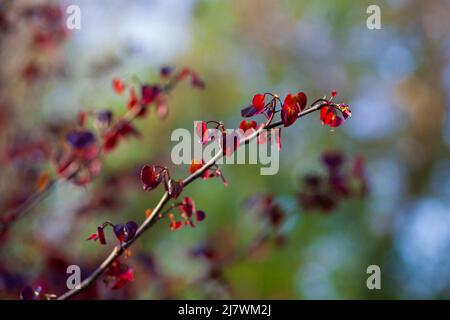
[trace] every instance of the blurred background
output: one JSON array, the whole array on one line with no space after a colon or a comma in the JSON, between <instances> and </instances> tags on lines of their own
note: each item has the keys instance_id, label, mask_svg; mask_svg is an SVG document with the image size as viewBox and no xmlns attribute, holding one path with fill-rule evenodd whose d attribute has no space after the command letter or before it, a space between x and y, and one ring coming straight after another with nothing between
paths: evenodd
<instances>
[{"instance_id":1,"label":"blurred background","mask_svg":"<svg viewBox=\"0 0 450 320\"><path fill-rule=\"evenodd\" d=\"M223 165L223 172L230 185L225 188L219 179L197 182L184 191L208 217L196 227L170 231L166 220L157 224L134 245L127 263L135 269L135 281L118 290L110 290L100 279L81 297L101 299L221 298L248 299L450 299L450 130L448 110L450 103L450 2L437 0L337 1L204 0L60 1L17 0L0 3L0 207L3 213L19 205L33 193L43 171L55 172L47 156L64 137L64 126L71 127L80 111L108 109L119 115L126 112L126 97L115 95L110 84L113 77L148 82L159 81L160 66L189 67L197 71L207 85L202 92L182 83L169 96L169 114L163 122L153 114L134 123L144 137L124 142L102 159L102 171L88 186L80 187L67 182L58 183L50 194L9 229L0 246L0 299L17 299L23 285L43 285L49 293L64 293L67 265L77 264L87 276L113 248L113 237L107 230L108 246L101 246L85 239L104 222L144 221L144 209L154 207L163 191L143 192L138 170L146 163L169 164L173 177L184 178L190 167L170 165L171 133L174 128L193 129L193 120L222 120L231 127L241 122L240 109L248 104L255 93L271 91L283 97L290 92L306 91L310 102L337 89L337 101L350 104L354 116L334 131L320 123L318 114L311 114L284 131L279 174L261 177L259 165ZM366 160L367 196L344 199L331 213L301 209L296 198L304 175L324 172L320 156L328 150L337 150L349 158L361 156ZM284 241L269 242L252 254L247 254L249 245L265 226L254 211L243 204L254 194L271 194L286 215L279 233ZM64 22L66 6L74 4L81 8L81 30L69 30L57 24L52 37L35 40L39 27L25 9L44 3L60 6ZM381 30L369 30L366 25L368 5L377 4L381 10ZM368 265L381 266L381 290L367 290ZM196 254L202 246L214 247L214 257ZM49 16L61 20L61 12Z\"/></svg>"}]
</instances>

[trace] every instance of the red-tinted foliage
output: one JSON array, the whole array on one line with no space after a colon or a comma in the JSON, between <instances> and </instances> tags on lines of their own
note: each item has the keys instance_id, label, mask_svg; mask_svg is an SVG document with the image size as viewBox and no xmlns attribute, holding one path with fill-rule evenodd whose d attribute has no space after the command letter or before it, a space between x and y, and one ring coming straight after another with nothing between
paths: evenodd
<instances>
[{"instance_id":1,"label":"red-tinted foliage","mask_svg":"<svg viewBox=\"0 0 450 320\"><path fill-rule=\"evenodd\" d=\"M250 209L256 207L259 214L262 219L267 222L273 231L277 231L280 227L283 221L285 220L286 214L280 206L274 200L273 195L269 194L263 195L257 195L247 199L246 204L246 208Z\"/></svg>"},{"instance_id":2,"label":"red-tinted foliage","mask_svg":"<svg viewBox=\"0 0 450 320\"><path fill-rule=\"evenodd\" d=\"M123 83L119 78L114 78L112 82L113 87L114 91L118 94L122 94L125 90L126 86Z\"/></svg>"},{"instance_id":3,"label":"red-tinted foliage","mask_svg":"<svg viewBox=\"0 0 450 320\"><path fill-rule=\"evenodd\" d=\"M207 123L205 122L198 122L196 125L196 133L200 139L200 141L202 145L206 143L210 140L210 137L208 135Z\"/></svg>"},{"instance_id":4,"label":"red-tinted foliage","mask_svg":"<svg viewBox=\"0 0 450 320\"><path fill-rule=\"evenodd\" d=\"M145 190L151 190L156 188L162 181L162 175L161 170L157 171L157 168L154 166L145 165L141 170L141 172L140 177L143 184L144 191Z\"/></svg>"},{"instance_id":5,"label":"red-tinted foliage","mask_svg":"<svg viewBox=\"0 0 450 320\"><path fill-rule=\"evenodd\" d=\"M243 120L240 124L239 128L243 131L245 135L248 135L254 132L257 128L257 124L255 120L249 121Z\"/></svg>"},{"instance_id":6,"label":"red-tinted foliage","mask_svg":"<svg viewBox=\"0 0 450 320\"><path fill-rule=\"evenodd\" d=\"M80 184L86 184L98 173L100 164L99 158L101 153L114 150L122 139L141 136L133 123L135 119L145 117L153 107L159 118L164 118L168 111L167 101L168 93L179 80L188 79L193 87L204 88L204 83L195 71L185 68L178 72L169 67L163 67L160 72L162 80L168 80L163 83L143 83L137 89L117 78L113 79L113 90L120 95L128 93L125 106L128 111L121 117L117 117L109 110L89 112L81 112L78 116L76 128L66 132L67 152L63 152L57 159L58 174L62 177ZM302 116L310 112L320 110L320 117L323 123L335 128L344 121L336 114L340 111L344 120L352 115L349 107L344 104L336 104L331 101L337 94L333 91L330 99L319 99L306 110L307 98L306 93L288 94L282 103L278 96L270 93L257 94L253 97L251 105L241 111L242 116L249 117L259 114L266 119L259 124L254 120L241 122L239 128L246 134L229 134L222 122L215 121L201 122L196 125L196 133L203 145L217 139L222 149L217 156L231 156L243 142L247 143L249 134L258 133L258 143L265 143L273 138L273 131L268 133L267 128L279 130L276 143L281 150L281 129L275 128L280 126L289 127ZM155 210L147 209L145 214L146 220L139 230L138 223L131 221L115 224L107 222L97 227L97 231L89 236L87 240L99 241L104 246L107 242L105 230L109 225L118 241L119 255L129 256L128 247L141 235L142 231L167 215L170 229L177 230L185 226L194 227L206 218L205 212L197 209L194 200L189 197L185 197L165 211L161 211L170 199L179 199L187 185L197 178L207 179L219 176L227 184L217 163L206 163L202 160L192 160L189 171L192 176L185 179L172 179L168 167L153 165L146 165L141 168L140 177L144 191L156 190L162 183L166 193ZM343 168L345 160L339 153L325 154L322 160L327 172L326 176L312 175L304 178L305 189L298 193L298 200L304 208L318 208L325 211L331 210L341 198L352 196L353 190L348 179L355 178L361 180L361 189L366 188L362 159L358 160L352 167L351 174ZM266 226L263 233L259 234L251 248L261 247L269 239L275 239L278 245L284 242L282 226L288 214L272 195L258 196L258 220ZM134 269L116 259L110 264L103 265L105 281L112 289L118 289L134 280ZM40 293L30 287L26 287L21 294L24 299L31 299L39 297ZM207 247L200 253L211 261L221 254ZM209 275L213 278L220 277L221 269L216 262ZM212 137L208 131L208 127L218 129L219 137ZM87 124L90 119L94 120L94 124L97 131ZM275 117L279 117L279 121L274 121Z\"/></svg>"},{"instance_id":7,"label":"red-tinted foliage","mask_svg":"<svg viewBox=\"0 0 450 320\"><path fill-rule=\"evenodd\" d=\"M193 199L189 197L185 197L182 202L174 206L173 205L173 209L179 209L180 213L181 220L177 220L174 213L169 213L168 216L170 222L169 226L172 231L178 230L184 225L189 226L193 228L195 225L194 221L199 222L203 221L206 217L205 212L201 210L197 210Z\"/></svg>"},{"instance_id":8,"label":"red-tinted foliage","mask_svg":"<svg viewBox=\"0 0 450 320\"><path fill-rule=\"evenodd\" d=\"M307 98L305 93L299 92L297 95L289 94L286 97L283 104L281 112L281 118L285 127L292 125L297 119L300 112L304 110L307 102Z\"/></svg>"},{"instance_id":9,"label":"red-tinted foliage","mask_svg":"<svg viewBox=\"0 0 450 320\"><path fill-rule=\"evenodd\" d=\"M89 240L99 240L102 245L105 245L106 243L106 241L104 233L103 227L98 227L97 230L97 232L91 235L86 239Z\"/></svg>"},{"instance_id":10,"label":"red-tinted foliage","mask_svg":"<svg viewBox=\"0 0 450 320\"><path fill-rule=\"evenodd\" d=\"M135 235L138 228L138 224L133 221L129 221L124 224L121 223L117 224L113 224L110 222L106 222L101 226L97 227L97 232L89 236L86 240L92 240L96 241L99 240L102 245L106 245L106 237L105 239L104 229L109 226L112 228L115 235L119 242L127 242L131 240Z\"/></svg>"},{"instance_id":11,"label":"red-tinted foliage","mask_svg":"<svg viewBox=\"0 0 450 320\"><path fill-rule=\"evenodd\" d=\"M265 94L257 94L253 97L252 102L253 103L249 106L241 110L241 115L244 117L251 117L255 115L259 114L265 111L266 106L265 105Z\"/></svg>"},{"instance_id":12,"label":"red-tinted foliage","mask_svg":"<svg viewBox=\"0 0 450 320\"><path fill-rule=\"evenodd\" d=\"M338 111L342 115L344 119L346 119L351 116L351 111L347 104L330 104L329 105L325 105L321 110L320 115L320 119L324 125L331 125L329 126L333 128L335 127L339 127L343 122L343 118L338 115Z\"/></svg>"},{"instance_id":13,"label":"red-tinted foliage","mask_svg":"<svg viewBox=\"0 0 450 320\"><path fill-rule=\"evenodd\" d=\"M122 242L127 242L133 238L138 228L138 224L134 221L130 221L125 224L116 224L113 229L114 233L118 239Z\"/></svg>"},{"instance_id":14,"label":"red-tinted foliage","mask_svg":"<svg viewBox=\"0 0 450 320\"><path fill-rule=\"evenodd\" d=\"M106 271L104 275L104 282L114 290L120 289L130 282L134 281L134 269L125 264L115 260L112 264Z\"/></svg>"},{"instance_id":15,"label":"red-tinted foliage","mask_svg":"<svg viewBox=\"0 0 450 320\"><path fill-rule=\"evenodd\" d=\"M204 163L204 161L203 160L197 161L199 160L192 160L191 162L190 169L190 173L192 174L199 170L203 167Z\"/></svg>"},{"instance_id":16,"label":"red-tinted foliage","mask_svg":"<svg viewBox=\"0 0 450 320\"><path fill-rule=\"evenodd\" d=\"M167 179L167 178L163 181L165 181L165 186L166 190L171 198L174 199L178 198L178 197L181 193L183 189L184 185L182 180L177 180Z\"/></svg>"},{"instance_id":17,"label":"red-tinted foliage","mask_svg":"<svg viewBox=\"0 0 450 320\"><path fill-rule=\"evenodd\" d=\"M367 191L367 184L364 172L363 163L361 157L356 157L352 162L346 161L343 155L338 152L327 152L322 157L322 162L326 169L326 175L312 174L305 175L302 180L302 189L298 194L298 200L302 207L307 210L316 209L326 213L331 211L336 208L340 200L358 195L364 195Z\"/></svg>"}]
</instances>

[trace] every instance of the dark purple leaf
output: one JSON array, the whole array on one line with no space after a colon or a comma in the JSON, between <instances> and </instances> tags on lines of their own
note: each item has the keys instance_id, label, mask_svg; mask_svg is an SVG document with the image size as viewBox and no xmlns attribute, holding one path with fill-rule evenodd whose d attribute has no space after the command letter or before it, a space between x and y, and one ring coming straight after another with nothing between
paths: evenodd
<instances>
[{"instance_id":1,"label":"dark purple leaf","mask_svg":"<svg viewBox=\"0 0 450 320\"><path fill-rule=\"evenodd\" d=\"M112 121L113 114L111 111L107 110L106 110L98 113L96 118L98 126L103 127L109 127Z\"/></svg>"},{"instance_id":2,"label":"dark purple leaf","mask_svg":"<svg viewBox=\"0 0 450 320\"><path fill-rule=\"evenodd\" d=\"M137 223L133 221L128 221L125 226L126 230L126 237L125 241L128 241L132 239L136 233L137 229L138 229L138 225Z\"/></svg>"},{"instance_id":3,"label":"dark purple leaf","mask_svg":"<svg viewBox=\"0 0 450 320\"><path fill-rule=\"evenodd\" d=\"M95 139L95 137L92 132L88 131L72 131L67 134L66 138L70 145L78 149L83 149L88 147L94 143Z\"/></svg>"},{"instance_id":4,"label":"dark purple leaf","mask_svg":"<svg viewBox=\"0 0 450 320\"><path fill-rule=\"evenodd\" d=\"M206 216L205 212L201 210L197 210L196 213L196 220L200 222L201 221L203 221L206 217Z\"/></svg>"},{"instance_id":5,"label":"dark purple leaf","mask_svg":"<svg viewBox=\"0 0 450 320\"><path fill-rule=\"evenodd\" d=\"M257 113L259 111L252 105L249 106L241 110L241 116L244 117L251 117Z\"/></svg>"},{"instance_id":6,"label":"dark purple leaf","mask_svg":"<svg viewBox=\"0 0 450 320\"><path fill-rule=\"evenodd\" d=\"M173 72L173 68L169 66L163 66L160 71L161 76L166 78L171 76L172 72Z\"/></svg>"}]
</instances>

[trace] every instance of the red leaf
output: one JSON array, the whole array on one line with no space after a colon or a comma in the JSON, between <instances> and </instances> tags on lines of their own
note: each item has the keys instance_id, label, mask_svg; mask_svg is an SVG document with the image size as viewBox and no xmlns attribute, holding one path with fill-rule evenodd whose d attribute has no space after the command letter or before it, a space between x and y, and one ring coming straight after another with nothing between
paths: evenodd
<instances>
[{"instance_id":1,"label":"red leaf","mask_svg":"<svg viewBox=\"0 0 450 320\"><path fill-rule=\"evenodd\" d=\"M324 125L329 124L332 122L335 116L335 110L330 106L323 106L320 113L320 118L322 121L322 122Z\"/></svg>"},{"instance_id":2,"label":"red leaf","mask_svg":"<svg viewBox=\"0 0 450 320\"><path fill-rule=\"evenodd\" d=\"M176 181L174 180L169 180L168 185L168 189L169 195L172 199L176 199L181 193L183 189L183 181L181 180Z\"/></svg>"},{"instance_id":3,"label":"red leaf","mask_svg":"<svg viewBox=\"0 0 450 320\"><path fill-rule=\"evenodd\" d=\"M335 117L335 115L333 111L329 111L331 112L328 112L327 116L325 117L324 124L330 124L333 120Z\"/></svg>"},{"instance_id":4,"label":"red leaf","mask_svg":"<svg viewBox=\"0 0 450 320\"><path fill-rule=\"evenodd\" d=\"M300 107L298 103L297 98L292 95L293 94L288 94L285 99L282 107L281 114L281 118L283 123L285 127L287 127L291 125L296 121L298 117L298 113L300 112Z\"/></svg>"},{"instance_id":5,"label":"red leaf","mask_svg":"<svg viewBox=\"0 0 450 320\"><path fill-rule=\"evenodd\" d=\"M256 121L249 121L243 120L240 124L239 128L245 133L249 130L256 129L257 125Z\"/></svg>"},{"instance_id":6,"label":"red leaf","mask_svg":"<svg viewBox=\"0 0 450 320\"><path fill-rule=\"evenodd\" d=\"M128 283L134 281L134 269L125 264L123 264L119 262L115 262L107 271L105 274L105 276L115 281L115 282L111 288L112 290L116 290L121 288L123 287Z\"/></svg>"},{"instance_id":7,"label":"red leaf","mask_svg":"<svg viewBox=\"0 0 450 320\"><path fill-rule=\"evenodd\" d=\"M252 102L252 104L254 108L258 111L262 110L265 106L265 95L261 94L257 94L253 97Z\"/></svg>"},{"instance_id":8,"label":"red leaf","mask_svg":"<svg viewBox=\"0 0 450 320\"><path fill-rule=\"evenodd\" d=\"M196 125L196 133L200 139L201 144L204 144L208 142L209 140L208 131L206 122L202 122L197 122Z\"/></svg>"},{"instance_id":9,"label":"red leaf","mask_svg":"<svg viewBox=\"0 0 450 320\"><path fill-rule=\"evenodd\" d=\"M192 174L199 170L203 167L204 163L204 161L203 160L199 161L195 160L192 160L190 167L190 173Z\"/></svg>"},{"instance_id":10,"label":"red leaf","mask_svg":"<svg viewBox=\"0 0 450 320\"><path fill-rule=\"evenodd\" d=\"M323 122L326 118L327 115L329 111L329 107L327 106L325 106L321 108L320 113L320 120Z\"/></svg>"},{"instance_id":11,"label":"red leaf","mask_svg":"<svg viewBox=\"0 0 450 320\"><path fill-rule=\"evenodd\" d=\"M330 127L339 127L343 122L342 118L338 116L337 117L335 114L333 119L330 123Z\"/></svg>"},{"instance_id":12,"label":"red leaf","mask_svg":"<svg viewBox=\"0 0 450 320\"><path fill-rule=\"evenodd\" d=\"M303 92L299 92L298 94L297 92L296 98L298 105L300 109L300 111L303 111L306 106L307 102L307 97L305 93Z\"/></svg>"},{"instance_id":13,"label":"red leaf","mask_svg":"<svg viewBox=\"0 0 450 320\"><path fill-rule=\"evenodd\" d=\"M98 227L96 233L90 235L87 239L88 240L92 240L96 241L99 240L102 245L105 245L106 243L106 241L103 228L102 227Z\"/></svg>"},{"instance_id":14,"label":"red leaf","mask_svg":"<svg viewBox=\"0 0 450 320\"><path fill-rule=\"evenodd\" d=\"M139 138L140 136L141 138L141 133L132 125L126 122L124 122L118 126L117 133L122 136L126 137L131 135Z\"/></svg>"},{"instance_id":15,"label":"red leaf","mask_svg":"<svg viewBox=\"0 0 450 320\"><path fill-rule=\"evenodd\" d=\"M160 174L156 172L156 168L153 166L145 165L141 170L140 177L143 184L143 187L145 191L154 189L161 183L162 179Z\"/></svg>"},{"instance_id":16,"label":"red leaf","mask_svg":"<svg viewBox=\"0 0 450 320\"><path fill-rule=\"evenodd\" d=\"M180 221L176 221L173 214L169 214L170 224L170 226L169 224L171 230L174 231L182 227L182 222Z\"/></svg>"},{"instance_id":17,"label":"red leaf","mask_svg":"<svg viewBox=\"0 0 450 320\"><path fill-rule=\"evenodd\" d=\"M142 85L141 88L142 104L145 106L153 102L160 92L160 90L159 86L155 85Z\"/></svg>"},{"instance_id":18,"label":"red leaf","mask_svg":"<svg viewBox=\"0 0 450 320\"><path fill-rule=\"evenodd\" d=\"M330 125L330 127L339 127L343 122L343 121L342 117L338 116L337 113L337 109L341 112L344 119L346 119L351 116L351 111L349 107L345 104L338 104L334 106L323 106L320 112L320 119L324 125Z\"/></svg>"},{"instance_id":19,"label":"red leaf","mask_svg":"<svg viewBox=\"0 0 450 320\"><path fill-rule=\"evenodd\" d=\"M182 227L182 222L180 221L173 221L172 223L171 221L170 228L170 229L174 231Z\"/></svg>"},{"instance_id":20,"label":"red leaf","mask_svg":"<svg viewBox=\"0 0 450 320\"><path fill-rule=\"evenodd\" d=\"M344 104L338 104L338 106L340 110L341 111L344 118L344 119L348 119L346 118L351 117L352 113L348 105Z\"/></svg>"},{"instance_id":21,"label":"red leaf","mask_svg":"<svg viewBox=\"0 0 450 320\"><path fill-rule=\"evenodd\" d=\"M106 244L106 241L103 228L98 226L97 231L98 238L101 244L104 245Z\"/></svg>"},{"instance_id":22,"label":"red leaf","mask_svg":"<svg viewBox=\"0 0 450 320\"><path fill-rule=\"evenodd\" d=\"M185 197L179 207L179 208L183 215L187 218L191 218L193 214L195 211L195 203L192 198L188 197Z\"/></svg>"},{"instance_id":23,"label":"red leaf","mask_svg":"<svg viewBox=\"0 0 450 320\"><path fill-rule=\"evenodd\" d=\"M117 145L119 138L119 134L115 131L109 131L111 132L107 132L103 138L103 150L106 152L108 152L114 149Z\"/></svg>"},{"instance_id":24,"label":"red leaf","mask_svg":"<svg viewBox=\"0 0 450 320\"><path fill-rule=\"evenodd\" d=\"M98 234L96 233L92 234L85 240L98 240Z\"/></svg>"}]
</instances>

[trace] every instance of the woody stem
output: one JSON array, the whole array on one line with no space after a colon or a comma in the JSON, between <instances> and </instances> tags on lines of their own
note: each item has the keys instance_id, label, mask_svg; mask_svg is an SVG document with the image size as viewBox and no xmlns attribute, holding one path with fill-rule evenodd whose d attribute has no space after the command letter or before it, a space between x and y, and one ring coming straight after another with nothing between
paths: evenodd
<instances>
[{"instance_id":1,"label":"woody stem","mask_svg":"<svg viewBox=\"0 0 450 320\"><path fill-rule=\"evenodd\" d=\"M116 246L109 255L92 274L82 281L80 285L76 288L68 291L64 293L57 298L59 300L65 300L73 297L88 287L109 268L112 263L119 257L137 240L158 220L158 216L170 199L168 191L165 191L160 200L152 212L140 226L136 232L133 238L126 242ZM199 178L209 169L216 164L216 162L224 156L222 150L221 150L216 154L201 168L187 177L183 181L184 189L193 182ZM248 143L257 137L263 130L277 127L283 125L282 121L277 121L277 122L263 126L250 135L243 137L240 141L239 145ZM300 118L315 111L319 110L323 107L324 103L314 104L309 108L299 113L297 118Z\"/></svg>"}]
</instances>

